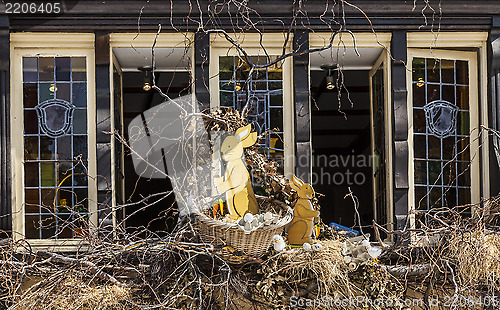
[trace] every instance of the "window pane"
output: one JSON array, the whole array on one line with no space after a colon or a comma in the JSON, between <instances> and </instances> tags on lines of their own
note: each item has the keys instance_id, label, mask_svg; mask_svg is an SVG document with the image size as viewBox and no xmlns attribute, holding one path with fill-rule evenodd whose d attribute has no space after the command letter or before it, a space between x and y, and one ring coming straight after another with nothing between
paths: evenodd
<instances>
[{"instance_id":1,"label":"window pane","mask_svg":"<svg viewBox=\"0 0 500 310\"><path fill-rule=\"evenodd\" d=\"M40 205L39 200L39 190L37 189L26 189L25 192L25 207L26 213L39 213L40 208L39 205Z\"/></svg>"},{"instance_id":2,"label":"window pane","mask_svg":"<svg viewBox=\"0 0 500 310\"><path fill-rule=\"evenodd\" d=\"M457 70L456 83L459 84L469 85L468 70L468 62L466 61L458 61L457 59L456 64L456 72Z\"/></svg>"},{"instance_id":3,"label":"window pane","mask_svg":"<svg viewBox=\"0 0 500 310\"><path fill-rule=\"evenodd\" d=\"M51 213L55 212L54 208L56 200L56 189L43 189L41 190L42 194L42 206L43 208L42 212L45 213Z\"/></svg>"},{"instance_id":4,"label":"window pane","mask_svg":"<svg viewBox=\"0 0 500 310\"><path fill-rule=\"evenodd\" d=\"M39 86L39 102L41 103L47 100L56 98L55 97L55 84L53 83L40 83Z\"/></svg>"},{"instance_id":5,"label":"window pane","mask_svg":"<svg viewBox=\"0 0 500 310\"><path fill-rule=\"evenodd\" d=\"M26 136L24 142L24 156L25 160L37 160L38 158L38 137L36 136Z\"/></svg>"},{"instance_id":6,"label":"window pane","mask_svg":"<svg viewBox=\"0 0 500 310\"><path fill-rule=\"evenodd\" d=\"M233 64L234 60L233 57L228 56L224 56L219 58L219 65L220 71L219 80L228 80L232 79L234 70Z\"/></svg>"},{"instance_id":7,"label":"window pane","mask_svg":"<svg viewBox=\"0 0 500 310\"><path fill-rule=\"evenodd\" d=\"M35 108L35 107L38 103L38 85L35 83L24 83L23 88L23 100L24 108Z\"/></svg>"},{"instance_id":8,"label":"window pane","mask_svg":"<svg viewBox=\"0 0 500 310\"><path fill-rule=\"evenodd\" d=\"M443 85L442 88L442 99L448 101L452 103L455 103L455 89L453 85Z\"/></svg>"},{"instance_id":9,"label":"window pane","mask_svg":"<svg viewBox=\"0 0 500 310\"><path fill-rule=\"evenodd\" d=\"M74 167L74 173L73 177L75 186L86 186L88 181L87 176L87 162L78 162Z\"/></svg>"},{"instance_id":10,"label":"window pane","mask_svg":"<svg viewBox=\"0 0 500 310\"><path fill-rule=\"evenodd\" d=\"M86 189L78 189L80 188L74 190L76 199L75 205L75 209L80 212L88 212L88 190Z\"/></svg>"},{"instance_id":11,"label":"window pane","mask_svg":"<svg viewBox=\"0 0 500 310\"><path fill-rule=\"evenodd\" d=\"M50 57L40 57L39 60L39 81L54 81L54 58Z\"/></svg>"},{"instance_id":12,"label":"window pane","mask_svg":"<svg viewBox=\"0 0 500 310\"><path fill-rule=\"evenodd\" d=\"M424 110L420 109L414 109L413 114L414 112L414 132L417 133L425 133L426 131L426 119Z\"/></svg>"},{"instance_id":13,"label":"window pane","mask_svg":"<svg viewBox=\"0 0 500 310\"><path fill-rule=\"evenodd\" d=\"M23 57L23 81L26 82L36 82L38 79L38 58L34 57Z\"/></svg>"},{"instance_id":14,"label":"window pane","mask_svg":"<svg viewBox=\"0 0 500 310\"><path fill-rule=\"evenodd\" d=\"M72 75L73 81L85 81L86 79L86 61L85 57L73 57L72 60Z\"/></svg>"},{"instance_id":15,"label":"window pane","mask_svg":"<svg viewBox=\"0 0 500 310\"><path fill-rule=\"evenodd\" d=\"M87 143L87 137L85 136L74 136L73 139L74 140L73 145L73 158L78 157L78 159L85 160L89 157L87 157L88 152Z\"/></svg>"},{"instance_id":16,"label":"window pane","mask_svg":"<svg viewBox=\"0 0 500 310\"><path fill-rule=\"evenodd\" d=\"M414 135L414 142L415 148L414 157L416 158L425 159L426 157L426 136L424 135Z\"/></svg>"},{"instance_id":17,"label":"window pane","mask_svg":"<svg viewBox=\"0 0 500 310\"><path fill-rule=\"evenodd\" d=\"M41 164L40 162L41 172L41 186L44 187L52 187L56 186L55 171L55 163L51 162L42 162Z\"/></svg>"},{"instance_id":18,"label":"window pane","mask_svg":"<svg viewBox=\"0 0 500 310\"><path fill-rule=\"evenodd\" d=\"M76 134L86 134L87 132L87 119L86 114L87 116L87 111L85 110L75 110L73 114L73 133Z\"/></svg>"},{"instance_id":19,"label":"window pane","mask_svg":"<svg viewBox=\"0 0 500 310\"><path fill-rule=\"evenodd\" d=\"M24 133L27 134L37 134L38 132L38 119L37 114L35 110L25 110L24 113Z\"/></svg>"},{"instance_id":20,"label":"window pane","mask_svg":"<svg viewBox=\"0 0 500 310\"><path fill-rule=\"evenodd\" d=\"M69 160L73 159L71 146L72 146L71 140L71 136L67 135L66 136L62 136L57 138L57 145L58 153L57 151L58 160Z\"/></svg>"},{"instance_id":21,"label":"window pane","mask_svg":"<svg viewBox=\"0 0 500 310\"><path fill-rule=\"evenodd\" d=\"M73 200L74 194L72 190L70 189L64 188L60 188L58 191L58 197L57 212L60 213L69 213L74 212L73 209Z\"/></svg>"},{"instance_id":22,"label":"window pane","mask_svg":"<svg viewBox=\"0 0 500 310\"><path fill-rule=\"evenodd\" d=\"M57 83L56 86L56 97L57 99L61 99L70 102L71 100L71 90L70 92L71 84L69 83Z\"/></svg>"},{"instance_id":23,"label":"window pane","mask_svg":"<svg viewBox=\"0 0 500 310\"><path fill-rule=\"evenodd\" d=\"M25 218L25 237L28 239L39 239L40 237L40 229L39 231L40 225L40 219L39 215L26 215Z\"/></svg>"},{"instance_id":24,"label":"window pane","mask_svg":"<svg viewBox=\"0 0 500 310\"><path fill-rule=\"evenodd\" d=\"M413 93L414 107L423 107L425 104L426 103L425 99L425 87L424 83L414 83L413 86Z\"/></svg>"},{"instance_id":25,"label":"window pane","mask_svg":"<svg viewBox=\"0 0 500 310\"><path fill-rule=\"evenodd\" d=\"M415 58L413 59L412 70L412 77L413 81L422 81L422 83L425 79L425 59L423 58Z\"/></svg>"},{"instance_id":26,"label":"window pane","mask_svg":"<svg viewBox=\"0 0 500 310\"><path fill-rule=\"evenodd\" d=\"M441 71L442 83L449 83L453 84L454 82L454 71L455 67L454 62L453 60L442 60L441 63Z\"/></svg>"},{"instance_id":27,"label":"window pane","mask_svg":"<svg viewBox=\"0 0 500 310\"><path fill-rule=\"evenodd\" d=\"M456 102L460 109L467 110L469 109L469 103L468 105L469 99L469 90L468 86L457 86L456 88L457 92L456 97Z\"/></svg>"},{"instance_id":28,"label":"window pane","mask_svg":"<svg viewBox=\"0 0 500 310\"><path fill-rule=\"evenodd\" d=\"M55 216L51 215L42 215L41 217L42 225L41 230L42 228L42 238L45 239L55 237L56 233L56 220Z\"/></svg>"},{"instance_id":29,"label":"window pane","mask_svg":"<svg viewBox=\"0 0 500 310\"><path fill-rule=\"evenodd\" d=\"M38 163L27 162L24 164L24 168L25 186L28 187L38 187L39 185L39 177L38 179L39 174Z\"/></svg>"},{"instance_id":30,"label":"window pane","mask_svg":"<svg viewBox=\"0 0 500 310\"><path fill-rule=\"evenodd\" d=\"M58 165L58 173L57 186L61 187L69 186L73 186L72 182L73 166L72 162L59 162Z\"/></svg>"},{"instance_id":31,"label":"window pane","mask_svg":"<svg viewBox=\"0 0 500 310\"><path fill-rule=\"evenodd\" d=\"M55 159L55 140L56 139L45 136L40 136L40 158L43 160L51 160Z\"/></svg>"},{"instance_id":32,"label":"window pane","mask_svg":"<svg viewBox=\"0 0 500 310\"><path fill-rule=\"evenodd\" d=\"M57 237L61 239L72 238L72 227L73 225L71 215L59 215L58 218L58 226L59 228Z\"/></svg>"},{"instance_id":33,"label":"window pane","mask_svg":"<svg viewBox=\"0 0 500 310\"><path fill-rule=\"evenodd\" d=\"M439 83L440 81L440 61L435 59L427 59L427 68L426 72L427 76L427 81L430 82L435 82Z\"/></svg>"},{"instance_id":34,"label":"window pane","mask_svg":"<svg viewBox=\"0 0 500 310\"><path fill-rule=\"evenodd\" d=\"M59 81L70 81L71 74L70 65L70 57L57 57L55 58L56 72L56 80Z\"/></svg>"},{"instance_id":35,"label":"window pane","mask_svg":"<svg viewBox=\"0 0 500 310\"><path fill-rule=\"evenodd\" d=\"M86 83L73 83L72 86L72 104L76 107L86 107L87 105L87 96L86 87L87 87Z\"/></svg>"}]
</instances>

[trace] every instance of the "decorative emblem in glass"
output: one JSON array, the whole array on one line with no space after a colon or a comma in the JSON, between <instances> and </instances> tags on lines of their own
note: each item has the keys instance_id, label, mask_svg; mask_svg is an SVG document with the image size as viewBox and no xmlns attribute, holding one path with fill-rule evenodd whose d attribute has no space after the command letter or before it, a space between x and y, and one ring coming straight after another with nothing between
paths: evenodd
<instances>
[{"instance_id":1,"label":"decorative emblem in glass","mask_svg":"<svg viewBox=\"0 0 500 310\"><path fill-rule=\"evenodd\" d=\"M458 107L450 102L443 100L436 100L427 104L423 107L425 112L426 119L428 130L434 135L439 138L445 138L449 136L454 133L456 127L456 123Z\"/></svg>"},{"instance_id":2,"label":"decorative emblem in glass","mask_svg":"<svg viewBox=\"0 0 500 310\"><path fill-rule=\"evenodd\" d=\"M65 100L57 99L49 99L37 105L36 110L41 130L48 136L54 138L62 136L68 133L68 132L71 127L73 118L74 106Z\"/></svg>"}]
</instances>

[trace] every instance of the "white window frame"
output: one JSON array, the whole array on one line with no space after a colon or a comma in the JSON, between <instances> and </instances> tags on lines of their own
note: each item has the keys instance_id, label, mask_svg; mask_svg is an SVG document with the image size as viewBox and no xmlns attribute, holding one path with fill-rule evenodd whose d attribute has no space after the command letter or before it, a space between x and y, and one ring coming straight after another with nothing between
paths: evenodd
<instances>
[{"instance_id":1,"label":"white window frame","mask_svg":"<svg viewBox=\"0 0 500 310\"><path fill-rule=\"evenodd\" d=\"M10 66L11 78L10 84L11 94L11 145L12 193L12 233L14 241L24 239L25 233L24 186L24 143L23 134L24 130L23 103L23 76L22 57L49 56L62 56L66 57L81 56L86 56L87 84L87 117L88 139L88 188L89 210L89 228L92 235L96 232L97 222L97 184L96 179L97 173L96 150L95 79L94 68L95 64L94 47L94 34L37 33L15 33L10 36L11 62ZM83 240L78 238L70 239L26 239L31 247L63 251L72 251L83 248Z\"/></svg>"},{"instance_id":2,"label":"white window frame","mask_svg":"<svg viewBox=\"0 0 500 310\"><path fill-rule=\"evenodd\" d=\"M383 50L381 54L370 71L369 73L370 101L371 152L372 158L372 168L373 212L375 221L379 222L384 219L379 219L377 213L376 197L375 162L375 135L374 124L373 93L372 78L381 67L383 69L384 91L384 122L385 126L384 133L384 137L385 143L384 148L386 163L385 171L386 175L386 186L385 190L386 196L386 218L387 228L391 231L394 227L393 188L393 168L392 145L392 119L393 115L392 110L392 82L391 78L392 74L391 67L391 56L387 50Z\"/></svg>"},{"instance_id":3,"label":"white window frame","mask_svg":"<svg viewBox=\"0 0 500 310\"><path fill-rule=\"evenodd\" d=\"M477 204L481 202L482 197L489 197L490 193L489 180L488 143L488 137L484 134L479 135L481 126L488 126L488 114L487 95L488 91L487 80L487 32L441 32L437 33L425 32L408 32L407 37L407 74L406 78L408 93L407 101L408 117L409 171L408 169L409 183L408 202L411 226L415 226L415 216L414 211L416 205L414 191L414 156L413 133L413 107L412 78L412 58L417 57L465 60L469 62L469 76L470 80L469 95L469 106L471 118L470 123L470 142L471 166L470 170L471 182L471 204ZM477 51L468 51L452 50L455 48L470 48L477 49ZM473 215L476 210L472 209Z\"/></svg>"},{"instance_id":4,"label":"white window frame","mask_svg":"<svg viewBox=\"0 0 500 310\"><path fill-rule=\"evenodd\" d=\"M286 177L290 178L294 172L295 163L294 148L294 120L293 116L294 110L292 79L292 67L293 63L291 57L288 57L283 60L282 71L283 99L283 128L284 150L284 172ZM244 56L221 34L213 32L210 36L210 58L209 71L210 79L209 83L210 95L210 108L216 108L220 106L219 77L219 56ZM248 33L246 34L230 34L231 38L236 42L251 56L265 56L267 54L273 56L278 56L282 55L285 42L285 34L281 33L266 33L264 34ZM291 42L293 42L293 38L291 34L288 40L289 44L285 48L285 52L291 52Z\"/></svg>"}]
</instances>

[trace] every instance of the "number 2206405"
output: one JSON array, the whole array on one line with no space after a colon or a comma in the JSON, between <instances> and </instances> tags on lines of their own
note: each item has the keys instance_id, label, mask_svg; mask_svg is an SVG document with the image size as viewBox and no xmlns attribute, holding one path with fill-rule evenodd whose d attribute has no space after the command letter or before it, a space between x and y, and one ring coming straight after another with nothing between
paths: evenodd
<instances>
[{"instance_id":1,"label":"number 2206405","mask_svg":"<svg viewBox=\"0 0 500 310\"><path fill-rule=\"evenodd\" d=\"M7 2L5 5L5 13L10 14L57 14L62 12L61 6L61 2L45 2L41 3L27 2Z\"/></svg>"}]
</instances>

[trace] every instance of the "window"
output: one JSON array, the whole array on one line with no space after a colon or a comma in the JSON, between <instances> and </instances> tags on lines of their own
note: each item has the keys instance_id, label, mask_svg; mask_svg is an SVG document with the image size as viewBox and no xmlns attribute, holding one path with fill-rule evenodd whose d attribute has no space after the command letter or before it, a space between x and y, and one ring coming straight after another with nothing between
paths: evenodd
<instances>
[{"instance_id":1,"label":"window","mask_svg":"<svg viewBox=\"0 0 500 310\"><path fill-rule=\"evenodd\" d=\"M256 132L264 137L260 142L260 146L267 156L284 165L283 122L283 101L282 62L268 68L256 69L249 75L250 67L246 61L237 56L220 56L219 61L219 73L220 105L240 111L246 110L248 113L247 119L252 122L255 127ZM272 61L272 57L250 57L250 61L256 64L264 64Z\"/></svg>"},{"instance_id":2,"label":"window","mask_svg":"<svg viewBox=\"0 0 500 310\"><path fill-rule=\"evenodd\" d=\"M411 131L410 136L410 177L410 202L417 210L430 211L444 207L465 206L462 210L465 215L470 215L474 210L469 206L480 201L482 182L481 164L484 168L485 163L480 161L483 146L479 125L483 119L479 113L482 100L478 95L479 87L483 84L478 81L477 52L410 49L408 53L412 71L408 73L411 101L409 109ZM487 195L483 189L483 195Z\"/></svg>"},{"instance_id":3,"label":"window","mask_svg":"<svg viewBox=\"0 0 500 310\"><path fill-rule=\"evenodd\" d=\"M428 210L441 207L452 207L471 203L471 169L470 139L469 74L469 62L464 60L424 58L414 57L412 62L413 116L414 128L415 202L418 209Z\"/></svg>"},{"instance_id":4,"label":"window","mask_svg":"<svg viewBox=\"0 0 500 310\"><path fill-rule=\"evenodd\" d=\"M91 221L95 210L95 180L89 176L95 175L95 162L89 159L95 158L95 148L93 90L93 65L92 45L87 49L78 50L50 49L17 49L16 43L32 42L35 46L38 37L47 35L32 35L31 41L27 41L29 37L24 34L20 36L13 36L12 98L13 102L12 125L14 186L13 205L13 227L15 238L26 238L35 242L43 239L58 240L78 239L89 233L93 225ZM53 38L53 44L57 45L60 39Z\"/></svg>"},{"instance_id":5,"label":"window","mask_svg":"<svg viewBox=\"0 0 500 310\"><path fill-rule=\"evenodd\" d=\"M23 90L24 134L25 237L29 239L60 238L71 238L83 233L84 223L88 221L88 163L86 61L85 57L23 57Z\"/></svg>"},{"instance_id":6,"label":"window","mask_svg":"<svg viewBox=\"0 0 500 310\"><path fill-rule=\"evenodd\" d=\"M293 109L291 79L291 57L267 68L257 69L250 74L250 67L243 55L236 50L222 35L214 34L211 38L210 67L210 77L211 107L227 106L242 111L247 107L248 117L258 134L264 134L264 138L259 141L261 147L268 157L280 162L284 168L284 173L290 177L293 172L294 163L293 156ZM282 34L263 34L262 38L256 34L246 34L235 39L248 54L251 62L255 64L264 64L274 60L282 54L285 41Z\"/></svg>"}]
</instances>

